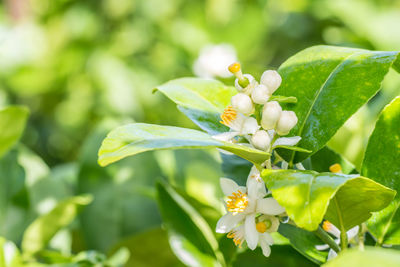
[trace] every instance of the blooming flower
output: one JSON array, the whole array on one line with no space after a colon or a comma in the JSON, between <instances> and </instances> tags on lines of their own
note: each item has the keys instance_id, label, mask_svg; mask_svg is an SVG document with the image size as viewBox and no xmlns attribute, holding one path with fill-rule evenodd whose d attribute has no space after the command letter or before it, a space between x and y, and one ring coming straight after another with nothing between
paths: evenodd
<instances>
[{"instance_id":1,"label":"blooming flower","mask_svg":"<svg viewBox=\"0 0 400 267\"><path fill-rule=\"evenodd\" d=\"M259 171L253 166L247 180L246 187L239 186L232 180L225 178L220 179L221 188L228 200L226 205L228 212L218 221L216 229L217 233L228 233L228 237L233 238L236 245L241 245L245 239L249 248L254 250L259 242L261 246L265 255L269 255L269 245L272 245L273 241L271 237L268 233L272 230L276 231L279 220L272 215L280 215L285 211L283 207L278 204L274 198L270 197L264 198L267 194L264 182L262 180ZM262 214L261 217L257 215Z\"/></svg>"}]
</instances>

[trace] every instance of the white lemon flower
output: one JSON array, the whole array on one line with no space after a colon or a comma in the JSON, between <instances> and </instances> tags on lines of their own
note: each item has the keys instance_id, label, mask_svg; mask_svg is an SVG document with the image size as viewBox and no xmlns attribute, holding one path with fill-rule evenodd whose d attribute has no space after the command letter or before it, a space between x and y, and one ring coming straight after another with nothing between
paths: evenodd
<instances>
[{"instance_id":1,"label":"white lemon flower","mask_svg":"<svg viewBox=\"0 0 400 267\"><path fill-rule=\"evenodd\" d=\"M253 90L258 84L257 82L252 75L248 74L243 74L241 70L241 66L239 62L235 62L228 67L228 69L231 73L235 75L236 79L235 81L235 85L236 89L240 92L242 92L250 96Z\"/></svg>"},{"instance_id":2,"label":"white lemon flower","mask_svg":"<svg viewBox=\"0 0 400 267\"><path fill-rule=\"evenodd\" d=\"M249 248L253 250L256 248L259 241L265 248L267 244L272 244L265 234L260 240L260 230L265 230L262 234L272 227L276 225L276 221L267 222L266 217L259 216L256 223L256 217L258 214L273 215L278 215L284 213L285 209L277 203L273 197L264 198L267 194L264 182L262 180L259 171L253 166L246 183L246 187L239 186L232 180L225 178L221 178L220 182L223 193L228 197L227 206L228 212L217 222L216 232L221 233L229 233L229 237L234 238L235 244L241 244L245 239ZM265 223L265 228L260 228L262 223ZM258 230L257 225L260 221L261 223ZM243 228L239 228L242 223Z\"/></svg>"},{"instance_id":3,"label":"white lemon flower","mask_svg":"<svg viewBox=\"0 0 400 267\"><path fill-rule=\"evenodd\" d=\"M341 231L334 225L328 221L324 221L322 227L325 231L329 233L335 237L335 242L339 245L341 240L340 239L340 235ZM349 241L355 238L357 235L359 231L359 226L355 226L346 232L347 238ZM328 255L328 260L329 260L337 256L337 253L332 249L330 249ZM329 249L329 245L325 244L321 245L317 245L316 248L318 250L324 250Z\"/></svg>"},{"instance_id":4,"label":"white lemon flower","mask_svg":"<svg viewBox=\"0 0 400 267\"><path fill-rule=\"evenodd\" d=\"M280 118L282 112L282 108L281 107L277 101L270 101L272 102L267 102L264 106L262 114L261 125L265 130L269 130L274 129L277 123Z\"/></svg>"},{"instance_id":5,"label":"white lemon flower","mask_svg":"<svg viewBox=\"0 0 400 267\"><path fill-rule=\"evenodd\" d=\"M255 104L265 104L271 96L271 94L268 88L264 84L260 84L256 86L255 86L253 90L252 89L251 97Z\"/></svg>"},{"instance_id":6,"label":"white lemon flower","mask_svg":"<svg viewBox=\"0 0 400 267\"><path fill-rule=\"evenodd\" d=\"M220 44L218 45L208 45L204 47L201 51L199 56L196 60L193 66L193 70L196 75L200 77L206 78L221 77L226 78L232 75L226 68L226 66L237 60L237 57L235 49L232 45L228 44Z\"/></svg>"},{"instance_id":7,"label":"white lemon flower","mask_svg":"<svg viewBox=\"0 0 400 267\"><path fill-rule=\"evenodd\" d=\"M278 72L273 70L266 70L262 75L260 81L261 84L263 84L269 89L270 93L271 94L275 92L279 87L282 81L282 79Z\"/></svg>"},{"instance_id":8,"label":"white lemon flower","mask_svg":"<svg viewBox=\"0 0 400 267\"><path fill-rule=\"evenodd\" d=\"M254 113L254 105L251 98L247 95L243 93L238 93L231 98L231 103L233 108L239 112L247 116L252 115L250 114Z\"/></svg>"},{"instance_id":9,"label":"white lemon flower","mask_svg":"<svg viewBox=\"0 0 400 267\"><path fill-rule=\"evenodd\" d=\"M295 112L291 111L282 111L282 112L276 126L276 130L279 135L287 135L293 127L297 124L298 120L297 116L296 116Z\"/></svg>"},{"instance_id":10,"label":"white lemon flower","mask_svg":"<svg viewBox=\"0 0 400 267\"><path fill-rule=\"evenodd\" d=\"M228 106L224 111L221 117L221 123L229 127L231 131L215 135L212 137L218 140L225 141L229 141L238 136L243 136L247 137L247 135L254 134L260 127L258 124L256 119L252 117L247 117L240 113L235 110L232 106Z\"/></svg>"},{"instance_id":11,"label":"white lemon flower","mask_svg":"<svg viewBox=\"0 0 400 267\"><path fill-rule=\"evenodd\" d=\"M269 132L267 132L263 130L259 130L253 134L251 138L251 144L256 148L261 150L266 151L270 148L271 139L268 133Z\"/></svg>"}]
</instances>

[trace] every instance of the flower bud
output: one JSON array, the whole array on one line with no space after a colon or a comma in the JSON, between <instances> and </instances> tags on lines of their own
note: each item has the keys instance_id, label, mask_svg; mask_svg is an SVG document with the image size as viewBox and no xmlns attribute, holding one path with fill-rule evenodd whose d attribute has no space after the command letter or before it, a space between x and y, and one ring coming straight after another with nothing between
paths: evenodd
<instances>
[{"instance_id":1,"label":"flower bud","mask_svg":"<svg viewBox=\"0 0 400 267\"><path fill-rule=\"evenodd\" d=\"M261 77L260 82L261 83L268 87L270 94L272 94L277 90L280 85L282 81L282 79L278 72L273 70L268 70L264 72Z\"/></svg>"},{"instance_id":2,"label":"flower bud","mask_svg":"<svg viewBox=\"0 0 400 267\"><path fill-rule=\"evenodd\" d=\"M239 93L237 94L231 98L232 107L239 112L245 115L249 115L253 113L254 111L254 106L252 101L250 97L247 95L243 93Z\"/></svg>"},{"instance_id":3,"label":"flower bud","mask_svg":"<svg viewBox=\"0 0 400 267\"><path fill-rule=\"evenodd\" d=\"M298 120L297 116L296 116L295 112L291 111L282 111L282 112L276 127L276 130L279 135L287 135L293 127L297 124Z\"/></svg>"},{"instance_id":4,"label":"flower bud","mask_svg":"<svg viewBox=\"0 0 400 267\"><path fill-rule=\"evenodd\" d=\"M259 131L255 132L251 139L251 144L256 148L261 150L266 151L269 149L271 140L269 135L266 131L262 130L257 130Z\"/></svg>"},{"instance_id":5,"label":"flower bud","mask_svg":"<svg viewBox=\"0 0 400 267\"><path fill-rule=\"evenodd\" d=\"M282 112L282 108L281 107L277 101L270 101L272 102L267 102L264 106L262 116L261 124L264 129L267 130L273 129L278 121L280 117Z\"/></svg>"},{"instance_id":6,"label":"flower bud","mask_svg":"<svg viewBox=\"0 0 400 267\"><path fill-rule=\"evenodd\" d=\"M256 119L252 117L247 117L244 121L242 127L242 128L240 132L242 134L254 134L260 127Z\"/></svg>"},{"instance_id":7,"label":"flower bud","mask_svg":"<svg viewBox=\"0 0 400 267\"><path fill-rule=\"evenodd\" d=\"M269 90L265 85L261 84L258 84L253 90L251 94L251 97L254 103L261 104L265 104L268 100L270 96L270 94Z\"/></svg>"}]
</instances>

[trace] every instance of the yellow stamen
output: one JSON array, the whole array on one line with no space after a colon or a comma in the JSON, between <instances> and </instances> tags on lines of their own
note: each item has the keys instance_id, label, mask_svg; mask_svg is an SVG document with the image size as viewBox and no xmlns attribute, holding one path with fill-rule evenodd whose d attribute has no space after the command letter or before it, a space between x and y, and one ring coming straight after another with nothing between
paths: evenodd
<instances>
[{"instance_id":1,"label":"yellow stamen","mask_svg":"<svg viewBox=\"0 0 400 267\"><path fill-rule=\"evenodd\" d=\"M328 232L328 231L332 229L332 223L331 223L328 221L324 221L322 227L324 230Z\"/></svg>"},{"instance_id":2,"label":"yellow stamen","mask_svg":"<svg viewBox=\"0 0 400 267\"><path fill-rule=\"evenodd\" d=\"M227 205L228 211L232 213L233 215L237 215L236 214L244 211L248 204L248 198L246 194L241 192L239 189L237 192L233 192L231 197L230 195L228 198Z\"/></svg>"},{"instance_id":3,"label":"yellow stamen","mask_svg":"<svg viewBox=\"0 0 400 267\"><path fill-rule=\"evenodd\" d=\"M337 163L332 165L329 167L329 170L334 173L341 173L342 171L341 165Z\"/></svg>"},{"instance_id":4,"label":"yellow stamen","mask_svg":"<svg viewBox=\"0 0 400 267\"><path fill-rule=\"evenodd\" d=\"M237 117L237 113L235 109L231 106L228 106L224 111L222 115L221 114L221 119L220 123L221 123L229 127L229 126L233 120L234 121Z\"/></svg>"},{"instance_id":5,"label":"yellow stamen","mask_svg":"<svg viewBox=\"0 0 400 267\"><path fill-rule=\"evenodd\" d=\"M236 235L234 231L232 231L228 233L227 236L228 238L232 238L235 245L238 246L239 246L240 249L243 242L243 240L239 237Z\"/></svg>"}]
</instances>

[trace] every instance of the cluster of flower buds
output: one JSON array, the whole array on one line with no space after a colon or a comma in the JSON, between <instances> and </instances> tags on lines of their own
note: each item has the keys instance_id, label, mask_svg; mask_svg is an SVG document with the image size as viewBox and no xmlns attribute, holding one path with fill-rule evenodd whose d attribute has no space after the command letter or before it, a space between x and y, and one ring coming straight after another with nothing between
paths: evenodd
<instances>
[{"instance_id":1,"label":"cluster of flower buds","mask_svg":"<svg viewBox=\"0 0 400 267\"><path fill-rule=\"evenodd\" d=\"M217 138L227 141L231 140L237 136L244 136L255 148L266 151L271 148L271 142L276 135L283 136L289 134L290 130L296 125L298 120L296 114L292 111L283 110L278 101L270 101L272 95L279 87L282 81L281 76L275 70L268 70L263 73L258 83L253 76L246 74L242 74L240 63L232 63L228 69L236 76L235 85L239 93L234 95L231 100L231 106L227 107L221 117L221 122L231 129L230 133L217 136ZM256 106L262 107L260 116L255 116L260 109Z\"/></svg>"}]
</instances>

